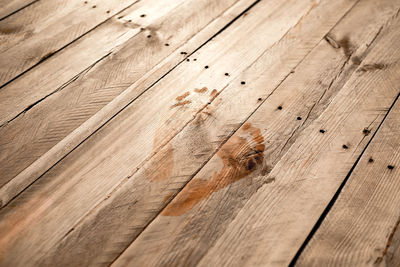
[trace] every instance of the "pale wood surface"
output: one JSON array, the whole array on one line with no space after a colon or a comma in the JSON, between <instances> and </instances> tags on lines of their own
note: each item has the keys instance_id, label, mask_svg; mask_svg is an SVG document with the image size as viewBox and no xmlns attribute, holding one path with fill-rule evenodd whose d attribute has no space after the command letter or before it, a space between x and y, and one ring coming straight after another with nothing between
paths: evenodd
<instances>
[{"instance_id":1,"label":"pale wood surface","mask_svg":"<svg viewBox=\"0 0 400 267\"><path fill-rule=\"evenodd\" d=\"M69 1L62 0L20 1L14 0L0 6L0 266L183 266L206 265L211 266L354 265L399 265L400 236L398 232L397 187L400 177L398 170L398 143L400 64L400 0L285 0L215 0ZM370 163L369 157L380 157Z\"/></svg>"},{"instance_id":2,"label":"pale wood surface","mask_svg":"<svg viewBox=\"0 0 400 267\"><path fill-rule=\"evenodd\" d=\"M298 266L327 266L335 264L345 266L400 266L398 250L399 246L398 230L400 219L400 213L399 209L400 203L400 180L395 178L400 177L400 139L399 135L400 129L400 102L397 101L363 155L342 191L333 207L298 261ZM390 170L390 166L395 167Z\"/></svg>"}]
</instances>

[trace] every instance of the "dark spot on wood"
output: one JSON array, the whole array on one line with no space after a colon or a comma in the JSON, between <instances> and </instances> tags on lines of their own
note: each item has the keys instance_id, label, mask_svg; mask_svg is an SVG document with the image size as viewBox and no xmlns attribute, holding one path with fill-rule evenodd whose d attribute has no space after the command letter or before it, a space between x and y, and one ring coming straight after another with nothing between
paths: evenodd
<instances>
[{"instance_id":1,"label":"dark spot on wood","mask_svg":"<svg viewBox=\"0 0 400 267\"><path fill-rule=\"evenodd\" d=\"M284 108L282 106L278 106L277 108L278 110L282 110Z\"/></svg>"},{"instance_id":2,"label":"dark spot on wood","mask_svg":"<svg viewBox=\"0 0 400 267\"><path fill-rule=\"evenodd\" d=\"M200 89L195 88L197 89L195 89L193 90L197 93L205 93L208 89L205 87L204 87Z\"/></svg>"},{"instance_id":3,"label":"dark spot on wood","mask_svg":"<svg viewBox=\"0 0 400 267\"><path fill-rule=\"evenodd\" d=\"M348 37L346 36L342 38L339 42L340 47L343 48L344 53L347 57L351 56L351 55L353 52L351 48L351 45Z\"/></svg>"},{"instance_id":4,"label":"dark spot on wood","mask_svg":"<svg viewBox=\"0 0 400 267\"><path fill-rule=\"evenodd\" d=\"M151 38L151 35L147 35L147 38Z\"/></svg>"},{"instance_id":5,"label":"dark spot on wood","mask_svg":"<svg viewBox=\"0 0 400 267\"><path fill-rule=\"evenodd\" d=\"M187 185L162 212L161 215L166 216L179 216L191 210L195 205L215 192L217 192L231 184L243 179L256 170L262 165L264 157L263 152L265 148L264 144L264 138L258 128L253 127L250 123L246 123L240 130L225 143L217 153L223 164L222 169L214 174L211 178L206 180L202 179L195 179L188 183ZM247 136L251 136L246 138L241 136ZM262 148L262 151L257 150Z\"/></svg>"},{"instance_id":6,"label":"dark spot on wood","mask_svg":"<svg viewBox=\"0 0 400 267\"><path fill-rule=\"evenodd\" d=\"M363 134L366 136L370 134L370 130L368 128L364 128L363 130Z\"/></svg>"},{"instance_id":7,"label":"dark spot on wood","mask_svg":"<svg viewBox=\"0 0 400 267\"><path fill-rule=\"evenodd\" d=\"M297 116L297 120L301 120L303 119L299 116L298 118Z\"/></svg>"},{"instance_id":8,"label":"dark spot on wood","mask_svg":"<svg viewBox=\"0 0 400 267\"><path fill-rule=\"evenodd\" d=\"M390 170L394 169L394 166L393 165L389 165L386 167Z\"/></svg>"},{"instance_id":9,"label":"dark spot on wood","mask_svg":"<svg viewBox=\"0 0 400 267\"><path fill-rule=\"evenodd\" d=\"M96 8L98 6L94 5L93 4L92 8Z\"/></svg>"},{"instance_id":10,"label":"dark spot on wood","mask_svg":"<svg viewBox=\"0 0 400 267\"><path fill-rule=\"evenodd\" d=\"M188 92L186 92L183 94L177 97L176 98L177 101L181 101L185 98L190 95L190 94L189 90Z\"/></svg>"},{"instance_id":11,"label":"dark spot on wood","mask_svg":"<svg viewBox=\"0 0 400 267\"><path fill-rule=\"evenodd\" d=\"M228 76L229 76L229 73L226 73L223 75Z\"/></svg>"},{"instance_id":12,"label":"dark spot on wood","mask_svg":"<svg viewBox=\"0 0 400 267\"><path fill-rule=\"evenodd\" d=\"M345 144L343 144L342 148L344 149L348 149L348 146Z\"/></svg>"},{"instance_id":13,"label":"dark spot on wood","mask_svg":"<svg viewBox=\"0 0 400 267\"><path fill-rule=\"evenodd\" d=\"M166 42L165 46L169 46L168 42L167 44Z\"/></svg>"},{"instance_id":14,"label":"dark spot on wood","mask_svg":"<svg viewBox=\"0 0 400 267\"><path fill-rule=\"evenodd\" d=\"M124 16L120 16L116 19L122 19L123 17Z\"/></svg>"},{"instance_id":15,"label":"dark spot on wood","mask_svg":"<svg viewBox=\"0 0 400 267\"><path fill-rule=\"evenodd\" d=\"M185 55L188 53L186 52L180 52L180 54Z\"/></svg>"},{"instance_id":16,"label":"dark spot on wood","mask_svg":"<svg viewBox=\"0 0 400 267\"><path fill-rule=\"evenodd\" d=\"M85 4L89 3L87 2L89 1L84 1Z\"/></svg>"},{"instance_id":17,"label":"dark spot on wood","mask_svg":"<svg viewBox=\"0 0 400 267\"><path fill-rule=\"evenodd\" d=\"M320 129L319 132L321 133L325 133L325 130L324 129Z\"/></svg>"},{"instance_id":18,"label":"dark spot on wood","mask_svg":"<svg viewBox=\"0 0 400 267\"><path fill-rule=\"evenodd\" d=\"M188 62L190 62L190 59L188 58L185 60Z\"/></svg>"},{"instance_id":19,"label":"dark spot on wood","mask_svg":"<svg viewBox=\"0 0 400 267\"><path fill-rule=\"evenodd\" d=\"M292 73L292 74L296 72L293 70L291 70L290 73Z\"/></svg>"},{"instance_id":20,"label":"dark spot on wood","mask_svg":"<svg viewBox=\"0 0 400 267\"><path fill-rule=\"evenodd\" d=\"M271 177L265 180L265 184L269 184L270 183L275 182L275 178L273 177Z\"/></svg>"},{"instance_id":21,"label":"dark spot on wood","mask_svg":"<svg viewBox=\"0 0 400 267\"><path fill-rule=\"evenodd\" d=\"M356 65L360 65L361 63L361 59L359 57L355 56L352 58L352 62Z\"/></svg>"},{"instance_id":22,"label":"dark spot on wood","mask_svg":"<svg viewBox=\"0 0 400 267\"><path fill-rule=\"evenodd\" d=\"M246 82L245 81L241 81L241 83L243 86Z\"/></svg>"},{"instance_id":23,"label":"dark spot on wood","mask_svg":"<svg viewBox=\"0 0 400 267\"><path fill-rule=\"evenodd\" d=\"M109 14L110 12L110 10L107 10L106 13Z\"/></svg>"},{"instance_id":24,"label":"dark spot on wood","mask_svg":"<svg viewBox=\"0 0 400 267\"><path fill-rule=\"evenodd\" d=\"M140 17L145 17L147 15L145 14L141 14Z\"/></svg>"},{"instance_id":25,"label":"dark spot on wood","mask_svg":"<svg viewBox=\"0 0 400 267\"><path fill-rule=\"evenodd\" d=\"M4 28L0 28L0 33L7 34L15 33L20 32L23 28L23 27L19 25L20 26L9 26Z\"/></svg>"},{"instance_id":26,"label":"dark spot on wood","mask_svg":"<svg viewBox=\"0 0 400 267\"><path fill-rule=\"evenodd\" d=\"M208 69L210 67L207 65L203 68Z\"/></svg>"},{"instance_id":27,"label":"dark spot on wood","mask_svg":"<svg viewBox=\"0 0 400 267\"><path fill-rule=\"evenodd\" d=\"M370 163L374 162L373 158L371 156L368 161Z\"/></svg>"},{"instance_id":28,"label":"dark spot on wood","mask_svg":"<svg viewBox=\"0 0 400 267\"><path fill-rule=\"evenodd\" d=\"M262 101L262 98L258 98L258 101Z\"/></svg>"},{"instance_id":29,"label":"dark spot on wood","mask_svg":"<svg viewBox=\"0 0 400 267\"><path fill-rule=\"evenodd\" d=\"M375 63L371 64L367 64L361 67L358 71L359 72L365 72L377 70L381 70L385 68L386 66L385 64L379 63Z\"/></svg>"},{"instance_id":30,"label":"dark spot on wood","mask_svg":"<svg viewBox=\"0 0 400 267\"><path fill-rule=\"evenodd\" d=\"M193 61L197 61L197 58L196 58L194 59L193 60Z\"/></svg>"}]
</instances>

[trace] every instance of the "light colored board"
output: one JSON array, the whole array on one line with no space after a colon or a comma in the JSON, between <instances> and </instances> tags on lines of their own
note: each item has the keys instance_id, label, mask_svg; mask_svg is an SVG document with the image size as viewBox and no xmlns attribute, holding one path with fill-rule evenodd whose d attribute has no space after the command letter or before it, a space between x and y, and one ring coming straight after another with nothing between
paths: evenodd
<instances>
[{"instance_id":1,"label":"light colored board","mask_svg":"<svg viewBox=\"0 0 400 267\"><path fill-rule=\"evenodd\" d=\"M361 65L328 107L301 135L265 179L273 179L274 183L266 183L249 199L223 234L201 260L199 266L213 266L230 265L234 266L253 265L273 266L278 265L287 265L305 240L308 234L329 202L399 93L400 72L399 67L400 52L397 48L400 43L400 34L398 30L400 18L394 16L382 31L371 51ZM255 117L252 124L256 127L262 119L261 115L259 119ZM366 135L363 130L367 126L372 134ZM320 128L327 130L324 134L319 133Z\"/></svg>"},{"instance_id":2,"label":"light colored board","mask_svg":"<svg viewBox=\"0 0 400 267\"><path fill-rule=\"evenodd\" d=\"M296 25L279 43L258 59L257 63L250 68L227 88L214 100L219 104L211 105L198 115L174 140L173 145L167 145L156 157L143 167L144 171L140 171L138 175L132 176L122 190L115 192L110 198L77 225L73 227L58 246L53 248L47 259L49 263L56 263L65 262L80 253L93 255L94 251L99 250L108 256L100 259L107 262L106 258L118 254L132 239L159 211L174 191L178 190L181 185L190 178L195 169L201 166L225 138L227 134L240 124L240 119L248 116L260 103L256 98L268 95L313 46L321 39L328 29L334 25L340 16L340 9L343 13L352 5L348 3L340 3L336 6L332 6L325 2L310 12L308 17L303 18L301 24ZM326 87L331 82L331 78L341 71L342 64L349 58L339 50L335 49L324 43L324 48L332 51L332 57L338 60L328 67L334 69L334 73L328 76ZM296 37L307 35L312 32L313 36L305 42ZM319 25L314 23L316 17L326 17ZM102 243L98 248L91 245L94 239ZM249 82L245 87L239 83L243 77ZM209 90L202 88L194 93L210 93ZM267 88L259 86L267 81L271 82ZM365 38L374 39L373 30ZM168 178L163 172L172 174L169 180L161 181ZM320 97L317 93L313 95L315 101ZM171 157L176 158L173 162L173 166L169 166L171 162ZM235 95L235 101L229 101L230 97ZM243 105L247 100L253 98L249 104ZM261 80L252 81L263 74ZM191 156L192 151L202 151ZM354 39L354 47L358 46L357 41ZM206 132L206 129L215 129L215 131ZM331 11L324 11L328 5ZM293 128L297 127L299 123L294 123ZM158 183L153 183L152 176ZM266 70L270 71L269 75L265 74ZM281 64L278 57L285 63ZM225 126L226 119L230 122ZM229 116L224 115L229 110ZM383 16L384 12L378 14ZM377 25L375 32L379 29ZM330 16L334 11L335 15ZM320 62L321 58L316 61Z\"/></svg>"},{"instance_id":3,"label":"light colored board","mask_svg":"<svg viewBox=\"0 0 400 267\"><path fill-rule=\"evenodd\" d=\"M297 261L297 266L400 266L400 261L392 246L394 236L398 230L400 214L399 208L400 204L400 167L400 140L399 136L400 128L400 102L397 101L373 139L349 178L335 203ZM387 167L394 166L393 170Z\"/></svg>"},{"instance_id":4,"label":"light colored board","mask_svg":"<svg viewBox=\"0 0 400 267\"><path fill-rule=\"evenodd\" d=\"M10 16L0 21L0 41L2 44L0 48L0 86L2 86L22 73L50 56L89 31L112 16L124 9L134 4L138 0L118 0L114 1L96 0L87 1L47 0L41 0L20 11L14 16Z\"/></svg>"},{"instance_id":5,"label":"light colored board","mask_svg":"<svg viewBox=\"0 0 400 267\"><path fill-rule=\"evenodd\" d=\"M284 153L290 140L295 139L296 133L308 122L312 122L313 118L307 115L320 105L320 111L333 99L334 93L347 78L346 72L355 68L351 63L357 57L357 64L366 52L366 48L375 37L383 23L396 12L391 2L360 1L328 35L340 38L349 37L348 44L353 50L353 59L348 59L348 49L341 50L333 49L324 39L296 69L294 74L285 80L267 99L255 114L257 119L250 118L251 123L247 124L223 145L216 155L198 172L233 126L242 124L245 117L243 103L247 100L261 95L263 90L269 91L266 86L279 71L266 63L270 53L259 59L261 64L245 72L246 79L250 76L250 82L246 88L252 88L248 94L243 93L244 89L236 85L235 100L212 108L202 114L151 160L121 188L83 222L74 227L69 241L70 245L80 242L86 237L92 240L95 231L110 231L110 236L114 226L121 234L121 240L126 235L135 236L145 229L121 257L115 265L126 265L133 264L151 266L194 266L225 230L229 223L248 199L265 183L273 183L273 179L264 177ZM194 174L197 174L152 223L147 226L150 217L156 215ZM295 46L288 46L286 51L281 45L280 52L293 60L292 52L300 49ZM315 33L316 24L309 26L304 18L302 28ZM333 12L338 12L338 8L327 3L320 8L326 12L327 6L331 6ZM330 14L320 13L315 10L315 16L328 18ZM223 91L216 100L227 99ZM371 20L365 20L365 15L369 13ZM354 35L346 36L350 28ZM303 120L297 121L296 116L301 116ZM157 183L146 182L149 178ZM315 21L311 15L310 24ZM306 32L302 32L301 36L307 36ZM260 77L256 82L252 79L256 77ZM103 237L107 235L103 232L99 235ZM170 161L171 153L175 160ZM69 242L63 241L61 247ZM281 105L282 111L276 108ZM334 80L336 85L330 85Z\"/></svg>"},{"instance_id":6,"label":"light colored board","mask_svg":"<svg viewBox=\"0 0 400 267\"><path fill-rule=\"evenodd\" d=\"M0 20L16 12L33 3L39 0L1 0L0 3Z\"/></svg>"},{"instance_id":7,"label":"light colored board","mask_svg":"<svg viewBox=\"0 0 400 267\"><path fill-rule=\"evenodd\" d=\"M313 0L297 2L265 1L258 4L245 16L234 23L193 55L198 60L189 68L181 64L155 86L140 96L137 100L82 144L19 196L0 211L1 220L0 225L0 245L3 265L22 265L28 262L34 264L40 261L46 252L68 233L71 227L119 184L123 180L136 170L144 160L149 157L182 129L213 97L208 94L199 94L189 102L179 101L181 95L190 90L206 87L214 89L216 94L224 89L230 81L250 65L267 49L275 43L308 12L315 7ZM242 42L242 34L246 34L246 43ZM161 127L167 131L156 131ZM231 76L224 76L227 71ZM252 49L244 49L251 45ZM206 64L209 68L205 69Z\"/></svg>"},{"instance_id":8,"label":"light colored board","mask_svg":"<svg viewBox=\"0 0 400 267\"><path fill-rule=\"evenodd\" d=\"M187 2L172 12L156 21L150 26L152 37L147 39L149 32L145 31L129 40L116 51L81 76L75 81L62 90L50 96L24 114L0 129L0 161L1 165L0 172L1 181L3 186L0 190L0 199L4 205L57 162L132 100L137 97L185 57L181 52L186 51L194 51L250 5L254 1L246 0L240 1L232 0L220 1L210 4L209 0L196 1L197 8L193 10L193 2ZM93 116L95 113L95 118L78 129L79 126ZM104 107L122 92L122 96ZM103 106L104 112L96 114ZM172 43L167 47L163 44Z\"/></svg>"},{"instance_id":9,"label":"light colored board","mask_svg":"<svg viewBox=\"0 0 400 267\"><path fill-rule=\"evenodd\" d=\"M67 85L77 79L80 74L97 64L106 57L118 52L126 41L141 33L141 28L145 28L150 26L164 17L184 1L171 0L160 2L156 0L141 1L116 15L100 25L51 57L12 82L0 89L0 125L6 124L25 112L37 103L42 102L45 98L59 90L64 90ZM175 44L171 42L170 52L174 51ZM141 17L144 13L146 17ZM164 54L168 51L164 49Z\"/></svg>"}]
</instances>

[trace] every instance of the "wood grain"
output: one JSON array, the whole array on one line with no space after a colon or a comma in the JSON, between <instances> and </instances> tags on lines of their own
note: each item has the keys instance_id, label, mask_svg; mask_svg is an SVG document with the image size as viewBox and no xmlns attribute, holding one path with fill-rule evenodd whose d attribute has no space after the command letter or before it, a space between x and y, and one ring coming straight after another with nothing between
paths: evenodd
<instances>
[{"instance_id":1,"label":"wood grain","mask_svg":"<svg viewBox=\"0 0 400 267\"><path fill-rule=\"evenodd\" d=\"M400 266L399 258L395 252L399 245L393 240L398 229L400 214L398 208L400 204L400 197L397 193L400 189L400 140L397 133L400 133L400 102L397 101L368 147L352 173L335 203L297 262L297 266L313 266L330 265L353 266Z\"/></svg>"},{"instance_id":2,"label":"wood grain","mask_svg":"<svg viewBox=\"0 0 400 267\"><path fill-rule=\"evenodd\" d=\"M39 0L12 0L14 1L6 0L1 0L0 3L1 8L0 9L0 20L5 18L5 17L9 16L30 5Z\"/></svg>"},{"instance_id":3,"label":"wood grain","mask_svg":"<svg viewBox=\"0 0 400 267\"><path fill-rule=\"evenodd\" d=\"M151 0L146 0L135 4L109 19L49 58L25 73L17 79L0 89L0 125L3 126L20 116L25 115L34 105L41 104L46 98L60 90L64 90L71 83L87 72L106 57L116 53L125 42L137 35L141 33L141 28L145 28L164 17L182 3L182 1L171 0L162 2ZM145 17L141 17L144 13L148 13Z\"/></svg>"},{"instance_id":4,"label":"wood grain","mask_svg":"<svg viewBox=\"0 0 400 267\"><path fill-rule=\"evenodd\" d=\"M325 112L306 129L266 178L274 178L276 182L263 185L257 192L243 207L224 233L202 259L199 266L220 264L229 265L287 265L291 260L343 180L372 135L365 135L363 130L366 126L373 133L399 93L398 84L400 77L398 61L400 54L395 47L400 41L400 34L397 30L400 20L395 16L381 32L382 35L377 37L377 43L356 72L334 99ZM384 69L376 68L365 71L366 67L379 63L385 65ZM322 134L318 129L325 129L326 133Z\"/></svg>"},{"instance_id":5,"label":"wood grain","mask_svg":"<svg viewBox=\"0 0 400 267\"><path fill-rule=\"evenodd\" d=\"M237 1L232 0L220 1L211 7L209 0L204 0L197 3L197 10L193 9L190 1L185 4L157 20L144 31L130 39L116 51L81 75L76 80L38 104L24 114L0 129L1 164L0 177L3 186L0 190L0 197L4 205L73 149L133 100L139 96L167 72L186 57L181 51L193 51L209 39L253 2L249 0ZM78 129L80 125L96 114L96 118ZM106 106L110 102L124 91L120 98ZM147 37L151 31L153 35L152 39ZM166 42L172 43L166 48ZM104 107L104 112L98 113ZM176 32L179 27L181 31Z\"/></svg>"},{"instance_id":6,"label":"wood grain","mask_svg":"<svg viewBox=\"0 0 400 267\"><path fill-rule=\"evenodd\" d=\"M135 3L137 0L117 0L112 2L103 0L87 1L70 1L62 0L58 1L46 0L41 0L33 4L22 10L13 16L10 16L0 21L0 40L2 44L0 50L0 87L5 84L40 62L45 60L55 53L112 16Z\"/></svg>"},{"instance_id":7,"label":"wood grain","mask_svg":"<svg viewBox=\"0 0 400 267\"><path fill-rule=\"evenodd\" d=\"M70 227L74 224L126 178L149 156L184 127L214 96L206 94L192 98L189 105L172 107L179 102L176 98L191 90L207 87L218 93L239 73L258 58L262 53L280 39L314 4L310 1L305 1L295 5L291 2L283 3L270 1L257 4L256 9L232 25L192 56L197 59L189 70L182 63L156 85L142 95L136 101L117 116L72 153L63 159L63 163L51 169L32 186L0 211L0 215L3 219L0 225L2 255L8 255L1 264L22 264L27 261L37 263L52 246L70 231ZM237 33L245 29L252 31L245 44ZM254 47L244 53L234 53L237 49L248 47L249 43ZM30 216L25 216L25 212L18 213L28 207L30 211ZM291 14L289 21L282 16L283 12ZM269 14L264 11L265 4L270 8ZM151 111L152 103L159 103L157 107ZM169 127L157 132L158 128L166 126ZM215 51L219 51L219 57L215 57ZM225 72L229 73L233 76L224 76ZM249 61L243 62L244 55ZM212 68L221 72L210 71ZM209 70L203 67L208 64ZM55 221L51 218L61 218ZM226 43L226 37L230 45Z\"/></svg>"},{"instance_id":8,"label":"wood grain","mask_svg":"<svg viewBox=\"0 0 400 267\"><path fill-rule=\"evenodd\" d=\"M98 229L102 225L118 224L118 219L104 221L100 218L125 218L121 221L134 221L126 231L132 236L146 228L122 256L116 265L143 264L152 266L167 265L195 265L225 230L247 200L265 183L274 183L274 178L263 179L264 175L268 174L286 150L289 142L295 140L296 133L306 124L313 121L311 114L314 108L323 109L330 102L340 86L348 77L347 71L354 70L354 65L350 64L343 69L343 65L354 60L348 59L346 50L332 49L331 45L324 40L296 67L295 72L276 89L250 119L218 152L203 168L200 158L206 162L223 137L232 130L234 122L237 126L243 123L243 103L249 98L258 96L257 87L261 92L272 77L265 74L267 70L273 75L279 72L265 61L271 54L261 58L257 68L251 68L243 75L251 77L249 86L252 90L247 97L241 87L237 86L235 103L229 102L207 111L211 116L203 114L173 140L172 146L174 153L175 163L171 167L166 156L168 150L164 149L140 171L134 175L121 191L120 196L112 197L96 213L91 215L83 225L77 225L71 236L85 235L90 229L89 225ZM386 8L378 9L366 1L355 6L343 20L330 32L330 36L345 37L351 27L354 37L350 38L354 58L366 54L365 49L375 37L374 31L366 25L374 25L377 34L381 26L394 13L385 13L394 8L388 0ZM160 176L166 168L173 168L170 179L157 185L148 185L150 193L142 197L137 197L137 191L143 190L144 182L149 173ZM137 223L143 218L139 214L155 213L168 203L192 175L196 175L150 225ZM290 46L286 52L281 45L280 51L293 59L289 51L300 50ZM187 146L200 153L188 156ZM365 21L364 17L365 13L374 14L371 21ZM308 25L304 18L302 28L309 26L308 31L313 31L312 25ZM253 77L260 77L260 73L265 73L257 82L253 82ZM224 91L215 100L224 99ZM141 207L146 205L149 211L142 211ZM316 11L315 16L326 17ZM321 11L327 7L321 3ZM329 58L325 65L320 63ZM300 114L302 121L296 119ZM151 201L144 199L150 196ZM154 203L157 198L160 204ZM376 18L382 19L377 23ZM314 21L311 15L310 22ZM353 26L360 25L359 29Z\"/></svg>"}]
</instances>

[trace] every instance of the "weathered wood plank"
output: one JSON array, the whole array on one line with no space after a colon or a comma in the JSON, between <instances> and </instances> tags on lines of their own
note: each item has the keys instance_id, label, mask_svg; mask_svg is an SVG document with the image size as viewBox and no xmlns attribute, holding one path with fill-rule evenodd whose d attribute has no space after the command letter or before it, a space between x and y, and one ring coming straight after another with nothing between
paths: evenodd
<instances>
[{"instance_id":1,"label":"weathered wood plank","mask_svg":"<svg viewBox=\"0 0 400 267\"><path fill-rule=\"evenodd\" d=\"M142 28L151 27L152 23L163 18L170 12L182 3L182 1L172 0L164 1L160 2L155 0L145 0L135 4L106 21L51 57L27 72L17 79L0 89L0 125L4 125L13 120L18 116L22 115L36 104L42 101L51 94L64 89L66 85L78 78L78 76L92 67L111 53L115 53L122 47L123 43L140 33ZM174 47L172 46L169 51L173 51ZM145 13L146 17L140 17Z\"/></svg>"},{"instance_id":2,"label":"weathered wood plank","mask_svg":"<svg viewBox=\"0 0 400 267\"><path fill-rule=\"evenodd\" d=\"M349 266L400 266L400 261L395 252L399 240L397 236L400 214L398 207L400 206L400 167L400 140L399 136L400 128L400 102L397 101L368 147L352 173L335 203L297 261L297 266L319 266L326 265Z\"/></svg>"},{"instance_id":3,"label":"weathered wood plank","mask_svg":"<svg viewBox=\"0 0 400 267\"><path fill-rule=\"evenodd\" d=\"M274 182L263 185L244 206L223 234L200 262L199 266L212 265L229 265L240 266L244 264L255 265L287 265L296 253L347 174L398 95L400 78L399 64L400 52L397 48L400 44L400 17L395 16L384 28L377 38L377 42L362 64L329 106L326 111L305 130L265 179L273 179ZM366 135L363 129L367 127L372 134ZM255 119L253 125L257 126L259 121ZM319 129L324 129L326 133L321 133Z\"/></svg>"},{"instance_id":4,"label":"weathered wood plank","mask_svg":"<svg viewBox=\"0 0 400 267\"><path fill-rule=\"evenodd\" d=\"M19 264L40 262L46 252L68 233L71 226L75 224L123 180L136 170L141 164L181 130L211 100L228 85L233 78L244 70L271 46L275 43L308 12L315 7L313 1L298 1L278 1L269 1L261 2L251 9L251 12L233 24L192 56L198 59L187 64L193 63L190 69L181 64L156 85L142 95L137 100L82 144L19 196L0 211L1 220L0 225L0 241L1 255L6 255L1 264ZM207 86L213 94L194 94L195 90ZM193 91L190 99L179 101L188 90ZM242 34L246 34L246 43L242 41ZM225 72L231 74L226 77Z\"/></svg>"},{"instance_id":5,"label":"weathered wood plank","mask_svg":"<svg viewBox=\"0 0 400 267\"><path fill-rule=\"evenodd\" d=\"M19 75L47 58L112 16L126 8L134 4L138 0L120 0L112 1L98 0L92 1L42 0L35 3L22 10L15 16L10 16L0 21L0 40L2 44L0 48L0 87Z\"/></svg>"},{"instance_id":6,"label":"weathered wood plank","mask_svg":"<svg viewBox=\"0 0 400 267\"><path fill-rule=\"evenodd\" d=\"M70 243L81 242L86 234L90 239L103 229L108 229L120 224L121 240L125 235L136 236L145 228L145 230L120 259L119 264L124 265L131 263L148 266L157 265L195 265L224 231L237 212L257 189L266 182L273 182L273 179L263 179L263 175L269 172L279 158L283 155L290 140L295 139L296 132L313 119L311 115L314 109L323 110L349 75L345 73L354 69L366 53L366 49L389 17L397 13L392 1L377 3L373 1L362 1L328 34L348 45L341 51L333 48L325 41L321 42L301 64L296 67L296 72L279 86L256 113L257 120L251 119L251 126L247 125L230 139L208 163L197 173L226 135L234 129L232 125L241 125L244 119L245 101L262 95L262 91L270 91L268 84L279 71L266 62L272 56L267 53L256 68L251 68L243 74L246 80L246 88L252 88L248 95L243 93L244 89L238 86L235 92L235 100L208 110L183 131L135 175L113 196L107 200L74 229L69 240L62 242L61 246ZM195 173L196 175L163 212L163 216L159 216L147 227L149 218L166 205L174 195ZM293 59L293 51L302 50L297 46L279 47L280 53L285 54L288 59ZM315 34L315 29L303 19L302 27ZM328 17L328 14L315 10L315 16ZM151 177L158 183L148 185L144 182ZM226 98L223 91L216 100ZM257 153L257 147L262 148L263 154ZM160 182L160 177L164 177L167 172L166 180ZM300 36L308 36L307 31L303 31ZM303 118L300 122L295 119L299 115ZM173 150L174 162L169 159ZM126 226L119 222L132 222ZM336 13L339 8L330 6ZM322 5L320 9L325 10L328 6ZM252 80L258 77L263 73L257 82ZM315 21L311 15L310 24ZM350 61L349 50L353 55ZM353 35L348 36L350 28ZM101 237L108 235L102 232ZM191 155L190 151L198 152ZM366 13L370 19L365 19Z\"/></svg>"},{"instance_id":7,"label":"weathered wood plank","mask_svg":"<svg viewBox=\"0 0 400 267\"><path fill-rule=\"evenodd\" d=\"M185 57L181 52L194 51L245 9L252 4L254 0L229 0L212 3L208 0L196 1L197 8L193 9L192 2L187 2L174 11L167 14L157 20L147 27L149 30L144 31L125 42L119 49L82 75L74 82L44 100L24 114L0 129L0 180L3 187L0 190L0 198L4 205L11 199L73 149L111 118L121 109L137 97ZM120 98L112 102L100 115L96 113L122 92L125 92ZM77 130L79 126L95 114L97 117ZM153 37L146 37L151 33Z\"/></svg>"},{"instance_id":8,"label":"weathered wood plank","mask_svg":"<svg viewBox=\"0 0 400 267\"><path fill-rule=\"evenodd\" d=\"M12 14L37 1L39 0L0 0L0 20Z\"/></svg>"}]
</instances>

